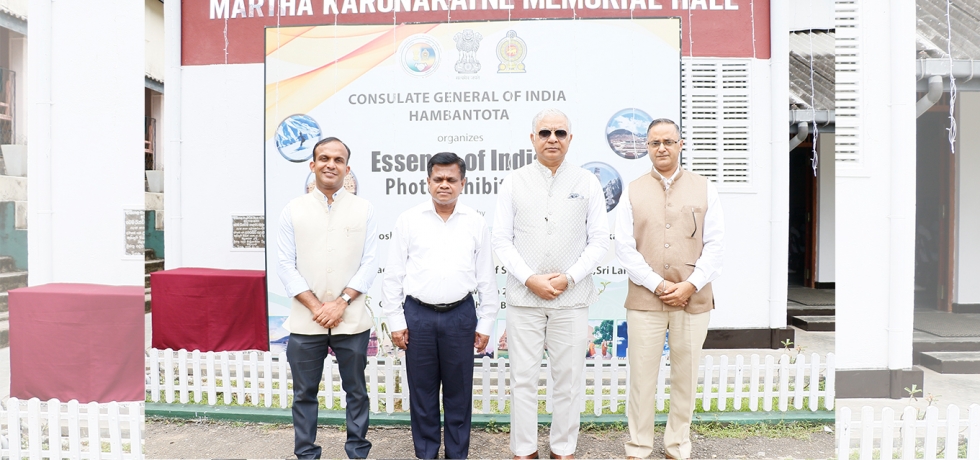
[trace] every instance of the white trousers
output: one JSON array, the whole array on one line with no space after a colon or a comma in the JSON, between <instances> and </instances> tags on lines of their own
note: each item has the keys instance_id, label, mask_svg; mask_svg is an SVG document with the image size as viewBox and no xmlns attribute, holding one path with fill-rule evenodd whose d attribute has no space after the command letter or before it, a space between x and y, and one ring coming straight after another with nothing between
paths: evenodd
<instances>
[{"instance_id":1,"label":"white trousers","mask_svg":"<svg viewBox=\"0 0 980 460\"><path fill-rule=\"evenodd\" d=\"M553 408L550 441L551 452L560 455L571 455L575 452L579 430L585 360L589 340L588 319L588 308L558 309L535 307L507 306L506 320L511 376L510 418L511 422L510 447L514 455L528 455L538 450L537 436L538 392L542 358L546 347L553 381Z\"/></svg>"},{"instance_id":2,"label":"white trousers","mask_svg":"<svg viewBox=\"0 0 980 460\"><path fill-rule=\"evenodd\" d=\"M630 433L630 441L625 444L626 456L644 458L652 454L654 439L654 423L656 412L656 388L666 332L669 328L670 366L670 406L664 436L664 449L667 456L677 459L687 459L691 457L690 426L693 414L701 351L706 337L710 312L691 314L684 311L647 311L627 310L629 379L628 425Z\"/></svg>"}]
</instances>

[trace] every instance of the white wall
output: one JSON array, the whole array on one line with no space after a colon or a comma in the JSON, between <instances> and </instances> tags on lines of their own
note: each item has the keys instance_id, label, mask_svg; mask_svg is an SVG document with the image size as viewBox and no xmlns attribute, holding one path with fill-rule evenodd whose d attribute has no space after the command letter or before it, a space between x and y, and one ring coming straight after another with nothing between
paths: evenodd
<instances>
[{"instance_id":1,"label":"white wall","mask_svg":"<svg viewBox=\"0 0 980 460\"><path fill-rule=\"evenodd\" d=\"M165 52L164 29L164 14L163 10L164 6L160 0L145 0L145 73L155 80L164 81L165 64L164 59Z\"/></svg>"},{"instance_id":2,"label":"white wall","mask_svg":"<svg viewBox=\"0 0 980 460\"><path fill-rule=\"evenodd\" d=\"M908 179L915 176L914 55L914 6L885 0L865 0L859 3L864 13L858 31L862 45L861 58L859 127L861 164L856 166L836 165L836 265L836 342L838 369L897 369L911 367L914 265L915 184ZM837 113L837 132L841 132L843 114ZM892 13L901 16L892 30ZM883 113L880 107L890 107Z\"/></svg>"},{"instance_id":3,"label":"white wall","mask_svg":"<svg viewBox=\"0 0 980 460\"><path fill-rule=\"evenodd\" d=\"M823 283L835 282L835 231L836 227L835 214L835 165L834 157L835 149L835 133L818 133L818 195L817 260L816 281Z\"/></svg>"},{"instance_id":4,"label":"white wall","mask_svg":"<svg viewBox=\"0 0 980 460\"><path fill-rule=\"evenodd\" d=\"M980 304L980 283L975 282L980 278L980 239L975 238L980 227L980 203L977 199L980 193L980 131L973 129L964 129L959 131L960 137L957 151L955 155L957 178L955 240L953 302L964 304ZM959 118L958 125L963 127L980 125L980 92L963 92L958 95Z\"/></svg>"},{"instance_id":5,"label":"white wall","mask_svg":"<svg viewBox=\"0 0 980 460\"><path fill-rule=\"evenodd\" d=\"M823 30L834 29L834 0L793 0L789 2L789 30L794 31L812 29L819 29Z\"/></svg>"},{"instance_id":6,"label":"white wall","mask_svg":"<svg viewBox=\"0 0 980 460\"><path fill-rule=\"evenodd\" d=\"M49 110L33 110L32 115L44 116L30 126L29 163L29 218L32 226L29 243L30 285L52 282L76 282L118 285L143 285L143 256L124 256L124 210L144 208L143 182L144 46L144 5L137 3L106 0L79 2L51 2L47 0L32 0L31 10L51 8L50 25L39 14L30 22L31 58L33 88L29 97L34 109L46 106L50 100Z\"/></svg>"},{"instance_id":7,"label":"white wall","mask_svg":"<svg viewBox=\"0 0 980 460\"><path fill-rule=\"evenodd\" d=\"M167 243L167 253L180 250L181 266L265 270L265 252L232 250L231 216L241 214L264 215L264 101L264 64L242 64L237 65L183 66L181 82L182 91L180 172L181 184L181 243L179 247ZM175 172L167 170L168 177Z\"/></svg>"}]
</instances>

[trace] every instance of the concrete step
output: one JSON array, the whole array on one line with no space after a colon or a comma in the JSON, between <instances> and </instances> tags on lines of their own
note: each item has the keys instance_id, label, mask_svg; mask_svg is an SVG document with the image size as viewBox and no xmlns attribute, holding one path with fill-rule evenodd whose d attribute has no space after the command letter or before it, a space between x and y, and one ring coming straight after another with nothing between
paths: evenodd
<instances>
[{"instance_id":1,"label":"concrete step","mask_svg":"<svg viewBox=\"0 0 980 460\"><path fill-rule=\"evenodd\" d=\"M148 289L151 287L150 280L150 274L148 273L144 275L144 287Z\"/></svg>"},{"instance_id":2,"label":"concrete step","mask_svg":"<svg viewBox=\"0 0 980 460\"><path fill-rule=\"evenodd\" d=\"M15 272L17 271L15 264L15 262L13 258L9 256L0 256L0 273L4 273Z\"/></svg>"},{"instance_id":3,"label":"concrete step","mask_svg":"<svg viewBox=\"0 0 980 460\"><path fill-rule=\"evenodd\" d=\"M922 358L925 353L934 352L980 352L980 338L967 337L949 338L930 337L929 339L917 338L917 337L926 335L915 331L913 338L913 365L922 365Z\"/></svg>"},{"instance_id":4,"label":"concrete step","mask_svg":"<svg viewBox=\"0 0 980 460\"><path fill-rule=\"evenodd\" d=\"M153 272L164 270L164 259L154 259L150 260L145 260L145 274L149 274Z\"/></svg>"},{"instance_id":5,"label":"concrete step","mask_svg":"<svg viewBox=\"0 0 980 460\"><path fill-rule=\"evenodd\" d=\"M0 311L4 314L9 311L8 302L8 294L7 292L4 292L0 293Z\"/></svg>"},{"instance_id":6,"label":"concrete step","mask_svg":"<svg viewBox=\"0 0 980 460\"><path fill-rule=\"evenodd\" d=\"M835 316L835 306L810 306L798 304L791 304L787 306L787 317L788 319L793 316Z\"/></svg>"},{"instance_id":7,"label":"concrete step","mask_svg":"<svg viewBox=\"0 0 980 460\"><path fill-rule=\"evenodd\" d=\"M28 274L27 272L10 272L6 273L0 273L0 292L6 292L10 290L27 286Z\"/></svg>"},{"instance_id":8,"label":"concrete step","mask_svg":"<svg viewBox=\"0 0 980 460\"><path fill-rule=\"evenodd\" d=\"M805 316L794 316L790 321L792 325L806 331L835 331L835 316Z\"/></svg>"},{"instance_id":9,"label":"concrete step","mask_svg":"<svg viewBox=\"0 0 980 460\"><path fill-rule=\"evenodd\" d=\"M145 299L145 313L150 313L151 311L151 297L150 290L146 288Z\"/></svg>"},{"instance_id":10,"label":"concrete step","mask_svg":"<svg viewBox=\"0 0 980 460\"><path fill-rule=\"evenodd\" d=\"M945 374L980 374L980 351L938 351L934 352L926 352L921 354L921 365L940 373Z\"/></svg>"}]
</instances>

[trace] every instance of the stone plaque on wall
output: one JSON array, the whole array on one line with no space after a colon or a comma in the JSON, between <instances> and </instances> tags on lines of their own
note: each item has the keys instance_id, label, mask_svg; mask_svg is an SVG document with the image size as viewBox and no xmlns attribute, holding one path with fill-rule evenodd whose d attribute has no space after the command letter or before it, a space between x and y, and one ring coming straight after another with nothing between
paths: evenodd
<instances>
[{"instance_id":1,"label":"stone plaque on wall","mask_svg":"<svg viewBox=\"0 0 980 460\"><path fill-rule=\"evenodd\" d=\"M126 209L124 213L125 231L124 229L125 252L125 256L140 256L144 255L145 249L145 211L141 209Z\"/></svg>"},{"instance_id":2,"label":"stone plaque on wall","mask_svg":"<svg viewBox=\"0 0 980 460\"><path fill-rule=\"evenodd\" d=\"M232 215L232 236L234 249L265 249L265 215Z\"/></svg>"}]
</instances>

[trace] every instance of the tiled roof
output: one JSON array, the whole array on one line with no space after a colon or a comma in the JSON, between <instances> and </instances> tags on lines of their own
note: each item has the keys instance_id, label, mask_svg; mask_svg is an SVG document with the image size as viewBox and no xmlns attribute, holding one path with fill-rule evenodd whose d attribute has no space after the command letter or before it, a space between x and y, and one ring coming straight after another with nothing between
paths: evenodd
<instances>
[{"instance_id":1,"label":"tiled roof","mask_svg":"<svg viewBox=\"0 0 980 460\"><path fill-rule=\"evenodd\" d=\"M947 43L951 41L950 53L954 59L980 59L980 0L959 0L951 1L949 7L949 21L947 21L947 0L916 0L917 11L916 42L918 58L947 58ZM949 40L950 32L953 40Z\"/></svg>"},{"instance_id":2,"label":"tiled roof","mask_svg":"<svg viewBox=\"0 0 980 460\"><path fill-rule=\"evenodd\" d=\"M808 31L791 32L789 42L790 56L789 60L790 110L804 110L812 108L819 110L834 110L834 74L835 70L834 49L835 37L833 31Z\"/></svg>"}]
</instances>

